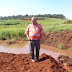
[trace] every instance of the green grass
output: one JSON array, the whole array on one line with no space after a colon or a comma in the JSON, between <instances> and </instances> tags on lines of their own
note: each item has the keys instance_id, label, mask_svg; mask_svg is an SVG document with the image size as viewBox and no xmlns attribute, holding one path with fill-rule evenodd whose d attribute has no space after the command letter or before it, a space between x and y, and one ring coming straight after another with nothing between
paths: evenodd
<instances>
[{"instance_id":1,"label":"green grass","mask_svg":"<svg viewBox=\"0 0 72 72\"><path fill-rule=\"evenodd\" d=\"M61 49L65 49L64 43L61 42L60 44L59 42L57 48Z\"/></svg>"},{"instance_id":2,"label":"green grass","mask_svg":"<svg viewBox=\"0 0 72 72\"><path fill-rule=\"evenodd\" d=\"M42 21L38 21L41 25L42 23L43 28L45 32L46 33L59 32L59 31L68 30L66 29L72 30L72 25L68 24L64 24L67 23L71 20L58 19L52 18L47 18L47 19Z\"/></svg>"},{"instance_id":3,"label":"green grass","mask_svg":"<svg viewBox=\"0 0 72 72\"><path fill-rule=\"evenodd\" d=\"M20 20L4 20L0 21L0 40L14 39L22 39L26 38L25 32L26 28L29 23L29 22L24 21Z\"/></svg>"},{"instance_id":4,"label":"green grass","mask_svg":"<svg viewBox=\"0 0 72 72\"><path fill-rule=\"evenodd\" d=\"M72 51L72 48L70 48L70 51Z\"/></svg>"},{"instance_id":5,"label":"green grass","mask_svg":"<svg viewBox=\"0 0 72 72\"><path fill-rule=\"evenodd\" d=\"M27 26L29 26L27 25L31 23L32 22L28 22L23 20L16 19L12 19L10 20L0 20L0 40L4 40L13 39L22 39L20 40L26 39L25 31ZM41 24L43 28L45 33L47 34L48 33L56 32L65 30L69 29L67 30L72 30L72 25L70 24L65 24L67 23L71 20L60 19L50 18L45 18L45 20L38 20L38 24L39 22Z\"/></svg>"}]
</instances>

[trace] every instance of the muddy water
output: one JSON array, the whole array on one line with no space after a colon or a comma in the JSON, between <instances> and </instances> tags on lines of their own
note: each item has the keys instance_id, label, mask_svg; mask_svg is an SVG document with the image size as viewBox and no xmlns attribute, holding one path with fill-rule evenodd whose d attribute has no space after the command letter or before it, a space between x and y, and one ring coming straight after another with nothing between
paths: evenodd
<instances>
[{"instance_id":1,"label":"muddy water","mask_svg":"<svg viewBox=\"0 0 72 72\"><path fill-rule=\"evenodd\" d=\"M17 54L24 53L25 54L30 53L30 51L28 41L0 41L0 52L4 52ZM51 47L52 46L42 45L41 43L40 55L43 53L45 53L49 55L50 55L56 59L58 59L56 58L60 55L64 55L68 56L72 58L72 51L65 50L61 50L57 48Z\"/></svg>"},{"instance_id":2,"label":"muddy water","mask_svg":"<svg viewBox=\"0 0 72 72\"><path fill-rule=\"evenodd\" d=\"M11 48L8 48L4 46L0 45L0 52L4 52L17 54L24 53L25 54L30 53L29 47L28 43L27 45L21 48L13 48L15 47ZM58 56L62 54L55 52L41 48L40 51L40 55L43 53L45 53L49 55L50 55L56 59L57 59Z\"/></svg>"},{"instance_id":3,"label":"muddy water","mask_svg":"<svg viewBox=\"0 0 72 72\"><path fill-rule=\"evenodd\" d=\"M68 56L72 58L72 51L71 51L68 49L64 49L64 50L53 47L45 45L41 45L41 48L43 48L47 50L51 50L52 52L59 53L62 55L64 55Z\"/></svg>"}]
</instances>

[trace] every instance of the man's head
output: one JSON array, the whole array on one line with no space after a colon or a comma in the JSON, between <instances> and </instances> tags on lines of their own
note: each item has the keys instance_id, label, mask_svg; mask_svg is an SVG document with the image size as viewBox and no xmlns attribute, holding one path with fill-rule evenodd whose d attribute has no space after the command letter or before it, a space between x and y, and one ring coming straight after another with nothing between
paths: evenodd
<instances>
[{"instance_id":1,"label":"man's head","mask_svg":"<svg viewBox=\"0 0 72 72\"><path fill-rule=\"evenodd\" d=\"M31 18L32 24L36 24L37 23L37 19L34 17Z\"/></svg>"}]
</instances>

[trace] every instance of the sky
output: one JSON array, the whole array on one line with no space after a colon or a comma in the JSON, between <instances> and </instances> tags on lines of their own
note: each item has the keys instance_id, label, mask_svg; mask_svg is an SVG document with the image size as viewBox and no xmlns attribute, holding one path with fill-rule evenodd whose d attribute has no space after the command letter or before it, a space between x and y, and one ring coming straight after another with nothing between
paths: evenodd
<instances>
[{"instance_id":1,"label":"sky","mask_svg":"<svg viewBox=\"0 0 72 72\"><path fill-rule=\"evenodd\" d=\"M26 14L30 15L45 14L63 14L66 18L71 19L72 19L72 0L0 0L0 16L5 16L20 15L26 15Z\"/></svg>"}]
</instances>

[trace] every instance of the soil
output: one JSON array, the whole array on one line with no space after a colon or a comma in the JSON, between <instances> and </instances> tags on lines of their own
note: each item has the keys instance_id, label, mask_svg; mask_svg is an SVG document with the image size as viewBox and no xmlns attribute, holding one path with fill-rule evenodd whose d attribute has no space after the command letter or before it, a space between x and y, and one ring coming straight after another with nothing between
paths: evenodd
<instances>
[{"instance_id":1,"label":"soil","mask_svg":"<svg viewBox=\"0 0 72 72\"><path fill-rule=\"evenodd\" d=\"M72 72L72 58L68 57L69 56L60 55L57 60L57 61L52 57L50 55L42 54L41 55L39 58L40 58L40 62L38 62L32 63L30 58L30 54L18 54L8 53L0 52L0 72ZM41 47L46 49L48 48L54 51L61 52L56 48L55 47L57 47L58 43L62 43L60 42L64 43L65 48L68 49L72 47L72 31L68 30L65 31L53 33L51 33L43 37L42 36L41 43L45 45L41 46ZM26 45L28 42L15 40L16 41L12 40L9 40L11 41L0 41L0 45L1 45L11 48L11 45L13 48L13 46L17 48L20 48ZM67 52L64 50L60 51L64 53L67 55L68 55L72 57L72 53L71 52L67 50ZM45 47L46 44L48 47ZM51 47L52 45L53 47Z\"/></svg>"},{"instance_id":2,"label":"soil","mask_svg":"<svg viewBox=\"0 0 72 72\"><path fill-rule=\"evenodd\" d=\"M58 58L58 62L62 64L63 65L65 66L63 67L67 66L72 72L72 58L68 57L69 56L60 55ZM70 71L69 70L69 72L70 72Z\"/></svg>"},{"instance_id":3,"label":"soil","mask_svg":"<svg viewBox=\"0 0 72 72\"><path fill-rule=\"evenodd\" d=\"M68 69L65 65L65 68L62 64L61 66L61 63L59 63L53 58L49 55L43 54L39 57L40 59L40 61L38 62L33 62L35 63L31 62L30 55L31 54L19 54L5 53L1 52L0 55L0 72L72 72L72 70Z\"/></svg>"},{"instance_id":4,"label":"soil","mask_svg":"<svg viewBox=\"0 0 72 72\"><path fill-rule=\"evenodd\" d=\"M31 21L31 19L26 18L22 18L19 20ZM45 18L39 18L36 20L45 20Z\"/></svg>"},{"instance_id":5,"label":"soil","mask_svg":"<svg viewBox=\"0 0 72 72\"><path fill-rule=\"evenodd\" d=\"M0 45L4 46L8 48L21 48L25 46L28 42L29 41L17 40L0 40Z\"/></svg>"},{"instance_id":6,"label":"soil","mask_svg":"<svg viewBox=\"0 0 72 72\"><path fill-rule=\"evenodd\" d=\"M63 43L65 48L65 49L72 48L72 31L70 30L66 30L61 32L50 33L47 35L43 37L42 36L41 43L49 46L57 47L55 48L57 48L59 43Z\"/></svg>"}]
</instances>

